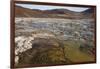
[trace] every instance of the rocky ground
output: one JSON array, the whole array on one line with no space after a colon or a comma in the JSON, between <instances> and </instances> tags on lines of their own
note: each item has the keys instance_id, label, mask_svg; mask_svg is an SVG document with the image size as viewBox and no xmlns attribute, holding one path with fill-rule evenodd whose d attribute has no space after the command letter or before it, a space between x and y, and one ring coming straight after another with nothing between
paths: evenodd
<instances>
[{"instance_id":1,"label":"rocky ground","mask_svg":"<svg viewBox=\"0 0 100 69\"><path fill-rule=\"evenodd\" d=\"M20 18L15 18L15 44L16 42L15 51L15 62L16 66L28 64L66 64L75 63L86 62L90 62L94 61L95 52L94 41L95 41L94 38L94 21L91 17L91 19L71 19L47 18L26 18L18 17Z\"/></svg>"}]
</instances>

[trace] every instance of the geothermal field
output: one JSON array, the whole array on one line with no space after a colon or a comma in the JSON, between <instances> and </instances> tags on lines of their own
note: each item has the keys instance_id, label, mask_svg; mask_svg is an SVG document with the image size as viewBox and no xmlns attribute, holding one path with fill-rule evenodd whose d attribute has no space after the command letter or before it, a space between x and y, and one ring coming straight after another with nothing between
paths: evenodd
<instances>
[{"instance_id":1,"label":"geothermal field","mask_svg":"<svg viewBox=\"0 0 100 69\"><path fill-rule=\"evenodd\" d=\"M93 44L94 38L94 31L93 27L94 27L93 19L66 19L48 18L16 18L15 27L15 41L16 45L15 50L16 59L15 57L16 64L50 64L61 64L78 63L83 62L94 61L94 42Z\"/></svg>"},{"instance_id":2,"label":"geothermal field","mask_svg":"<svg viewBox=\"0 0 100 69\"><path fill-rule=\"evenodd\" d=\"M95 14L92 8L86 10L82 12L78 12L70 11L66 9L60 9L44 10L46 11L34 9L29 9L17 6L16 5L15 12L15 65L16 67L20 66L29 65L46 65L65 64L71 64L80 63L95 62L95 21L94 16Z\"/></svg>"}]
</instances>

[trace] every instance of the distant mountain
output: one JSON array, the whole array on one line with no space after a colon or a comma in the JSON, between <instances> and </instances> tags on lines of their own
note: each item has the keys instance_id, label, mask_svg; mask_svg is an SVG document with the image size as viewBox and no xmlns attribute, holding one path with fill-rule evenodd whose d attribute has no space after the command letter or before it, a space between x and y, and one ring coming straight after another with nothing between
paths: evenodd
<instances>
[{"instance_id":1,"label":"distant mountain","mask_svg":"<svg viewBox=\"0 0 100 69\"><path fill-rule=\"evenodd\" d=\"M52 9L50 10L45 10L45 11L53 13L63 14L70 13L76 13L67 9Z\"/></svg>"},{"instance_id":2,"label":"distant mountain","mask_svg":"<svg viewBox=\"0 0 100 69\"><path fill-rule=\"evenodd\" d=\"M18 17L33 17L35 13L36 16L37 12L39 15L41 12L41 11L34 9L34 10L22 7L18 6L16 6L15 9L15 16Z\"/></svg>"},{"instance_id":3,"label":"distant mountain","mask_svg":"<svg viewBox=\"0 0 100 69\"><path fill-rule=\"evenodd\" d=\"M94 9L93 8L89 8L91 9L88 9L82 12L88 14L90 13L94 13Z\"/></svg>"},{"instance_id":4,"label":"distant mountain","mask_svg":"<svg viewBox=\"0 0 100 69\"><path fill-rule=\"evenodd\" d=\"M71 11L67 9L60 9L62 8L56 9L46 10L32 9L22 7L18 6L15 6L15 17L33 17L42 18L40 17L44 18L42 17L47 18L70 18L68 19L72 18L70 19L75 18L75 19L79 18L92 17L94 12L93 9L89 9L85 11L81 12L77 12ZM87 15L88 13L88 17Z\"/></svg>"},{"instance_id":5,"label":"distant mountain","mask_svg":"<svg viewBox=\"0 0 100 69\"><path fill-rule=\"evenodd\" d=\"M95 9L93 8L89 8L91 9L88 9L82 12L82 13L85 17L92 18L95 16Z\"/></svg>"}]
</instances>

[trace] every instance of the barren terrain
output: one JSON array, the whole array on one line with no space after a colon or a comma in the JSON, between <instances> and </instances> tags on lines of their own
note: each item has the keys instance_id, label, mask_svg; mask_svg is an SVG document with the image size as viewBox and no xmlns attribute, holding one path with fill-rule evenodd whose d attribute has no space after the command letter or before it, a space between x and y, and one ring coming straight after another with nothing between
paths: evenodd
<instances>
[{"instance_id":1,"label":"barren terrain","mask_svg":"<svg viewBox=\"0 0 100 69\"><path fill-rule=\"evenodd\" d=\"M15 20L15 44L16 42L15 51L15 62L18 67L18 65L33 64L67 64L76 63L87 62L91 62L95 61L94 55L95 57L94 42L94 19L66 19L60 18L62 19L56 18L35 18L29 17L31 18L23 17L16 17Z\"/></svg>"}]
</instances>

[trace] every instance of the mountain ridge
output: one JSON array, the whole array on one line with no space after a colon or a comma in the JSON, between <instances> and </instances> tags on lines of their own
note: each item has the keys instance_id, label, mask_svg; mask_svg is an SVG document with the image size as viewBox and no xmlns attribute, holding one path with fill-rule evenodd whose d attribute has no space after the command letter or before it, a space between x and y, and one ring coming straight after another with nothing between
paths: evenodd
<instances>
[{"instance_id":1,"label":"mountain ridge","mask_svg":"<svg viewBox=\"0 0 100 69\"><path fill-rule=\"evenodd\" d=\"M19 6L16 5L15 8L15 17L37 17L35 18L39 17L38 18L44 17L42 18L71 18L69 19L76 18L74 19L79 18L86 18L84 17L88 18L89 16L89 18L93 17L94 10L92 9L91 8L86 10L82 12L79 12L71 11L67 9L61 9L63 8L55 9L44 10L36 9L31 9ZM88 16L85 15L89 14L88 15ZM90 14L90 12L91 12L91 13Z\"/></svg>"}]
</instances>

